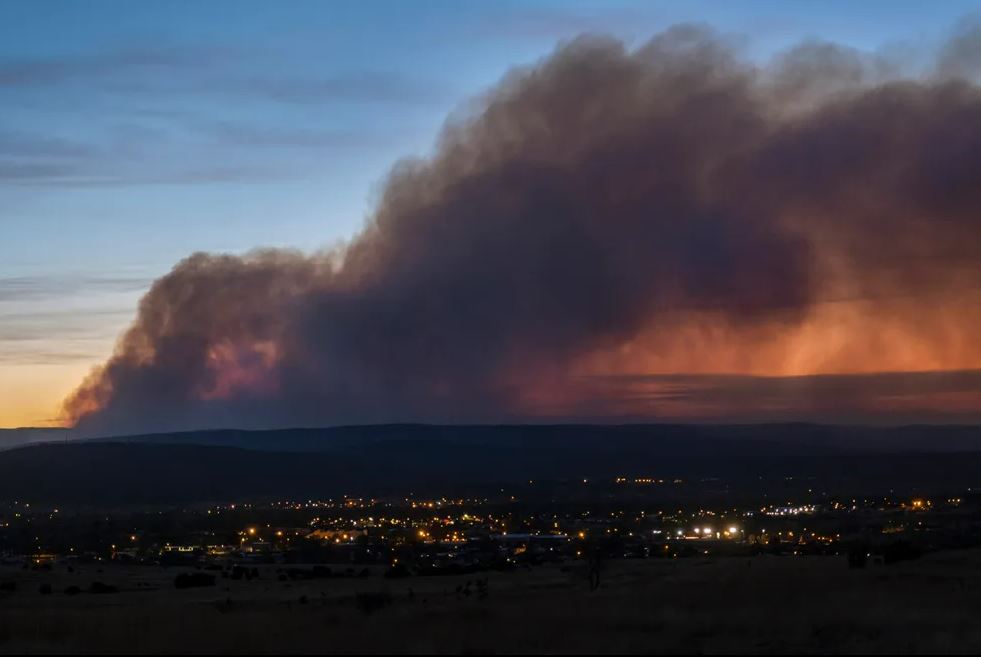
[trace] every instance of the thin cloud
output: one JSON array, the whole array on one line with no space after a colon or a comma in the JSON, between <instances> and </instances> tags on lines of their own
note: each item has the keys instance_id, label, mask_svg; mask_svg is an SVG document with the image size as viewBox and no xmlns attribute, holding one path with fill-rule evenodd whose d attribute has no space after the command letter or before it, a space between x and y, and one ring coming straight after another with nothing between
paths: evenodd
<instances>
[{"instance_id":1,"label":"thin cloud","mask_svg":"<svg viewBox=\"0 0 981 657\"><path fill-rule=\"evenodd\" d=\"M152 279L137 277L102 277L84 276L80 277L64 276L19 276L0 278L0 302L19 302L34 300L70 297L85 292L104 293L109 292L136 292L147 289L152 283Z\"/></svg>"},{"instance_id":2,"label":"thin cloud","mask_svg":"<svg viewBox=\"0 0 981 657\"><path fill-rule=\"evenodd\" d=\"M275 126L239 123L224 121L195 121L190 124L193 129L220 144L248 147L269 148L330 149L345 149L382 146L386 141L386 136L361 131L340 129L332 130L300 129L285 129Z\"/></svg>"},{"instance_id":3,"label":"thin cloud","mask_svg":"<svg viewBox=\"0 0 981 657\"><path fill-rule=\"evenodd\" d=\"M22 345L15 349L6 348L0 343L0 364L11 366L28 366L37 365L41 366L56 365L63 365L77 363L90 363L105 355L105 349L94 348L87 350L74 351L51 349L25 349Z\"/></svg>"},{"instance_id":4,"label":"thin cloud","mask_svg":"<svg viewBox=\"0 0 981 657\"><path fill-rule=\"evenodd\" d=\"M579 381L578 403L572 408L541 408L537 417L574 417L617 419L627 421L656 418L669 421L736 422L825 421L890 424L921 422L972 423L981 419L976 399L981 399L981 370L955 370L949 371L897 372L793 376L759 376L712 374L619 375L586 377Z\"/></svg>"},{"instance_id":5,"label":"thin cloud","mask_svg":"<svg viewBox=\"0 0 981 657\"><path fill-rule=\"evenodd\" d=\"M169 69L194 70L219 61L225 52L221 49L192 46L161 46L154 47L126 48L100 53L73 53L43 58L23 58L0 60L0 88L14 88L41 87L76 82L84 83L109 80L116 76L142 73L152 70Z\"/></svg>"},{"instance_id":6,"label":"thin cloud","mask_svg":"<svg viewBox=\"0 0 981 657\"><path fill-rule=\"evenodd\" d=\"M98 153L99 149L92 145L57 137L19 132L0 132L0 157L37 158L79 158L90 157Z\"/></svg>"},{"instance_id":7,"label":"thin cloud","mask_svg":"<svg viewBox=\"0 0 981 657\"><path fill-rule=\"evenodd\" d=\"M62 179L76 172L76 168L61 164L22 162L0 162L0 183L28 184L53 180Z\"/></svg>"},{"instance_id":8,"label":"thin cloud","mask_svg":"<svg viewBox=\"0 0 981 657\"><path fill-rule=\"evenodd\" d=\"M87 93L106 93L137 96L152 96L235 97L257 101L298 104L351 103L382 103L415 104L445 103L453 97L452 89L435 81L412 77L389 71L353 71L318 77L267 75L243 72L258 66L251 53L219 48L182 45L140 49L134 48L96 54L77 54L35 59L0 60L0 91L84 84L88 86Z\"/></svg>"},{"instance_id":9,"label":"thin cloud","mask_svg":"<svg viewBox=\"0 0 981 657\"><path fill-rule=\"evenodd\" d=\"M297 168L254 166L221 166L179 170L159 173L139 172L131 174L120 172L93 174L79 167L62 167L40 168L35 175L14 176L5 180L0 165L0 183L15 184L22 186L95 187L169 186L239 184L264 184L297 179L309 174L308 170Z\"/></svg>"},{"instance_id":10,"label":"thin cloud","mask_svg":"<svg viewBox=\"0 0 981 657\"><path fill-rule=\"evenodd\" d=\"M451 96L450 89L434 82L416 79L394 73L381 71L361 71L320 78L256 77L237 79L219 79L210 81L198 88L203 91L229 94L261 100L289 103L321 105L332 102L357 103L436 104L445 103Z\"/></svg>"}]
</instances>

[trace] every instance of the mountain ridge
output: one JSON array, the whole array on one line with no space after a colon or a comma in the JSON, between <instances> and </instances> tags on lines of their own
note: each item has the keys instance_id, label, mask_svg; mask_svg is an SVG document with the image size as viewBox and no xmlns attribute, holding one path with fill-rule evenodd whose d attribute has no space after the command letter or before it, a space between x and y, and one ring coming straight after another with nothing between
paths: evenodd
<instances>
[{"instance_id":1,"label":"mountain ridge","mask_svg":"<svg viewBox=\"0 0 981 657\"><path fill-rule=\"evenodd\" d=\"M62 505L178 504L255 499L314 499L349 494L374 495L430 492L441 495L466 489L523 486L533 481L573 487L584 480L609 483L619 476L719 482L716 493L728 495L760 490L787 494L799 484L805 491L819 485L824 491L883 491L921 487L952 492L981 485L981 428L970 426L944 429L923 426L872 433L832 427L795 425L694 428L687 425L483 425L479 426L388 425L257 432L222 431L49 442L0 451L0 502L21 500ZM701 489L664 487L653 494L666 496L703 494ZM857 446L853 441L863 435L869 442ZM892 438L904 446L883 447ZM966 442L972 449L953 449Z\"/></svg>"}]
</instances>

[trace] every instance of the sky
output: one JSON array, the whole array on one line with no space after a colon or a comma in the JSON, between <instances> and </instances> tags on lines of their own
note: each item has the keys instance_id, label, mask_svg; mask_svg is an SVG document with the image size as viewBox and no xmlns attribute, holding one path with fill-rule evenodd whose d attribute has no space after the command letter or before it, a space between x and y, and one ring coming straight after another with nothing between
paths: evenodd
<instances>
[{"instance_id":1,"label":"sky","mask_svg":"<svg viewBox=\"0 0 981 657\"><path fill-rule=\"evenodd\" d=\"M178 2L0 0L0 428L57 423L59 406L91 369L106 361L152 282L195 251L241 254L257 247L287 247L312 252L352 239L375 208L392 165L404 158L431 156L441 126L515 67L536 64L560 43L585 32L613 35L633 46L676 23L706 21L738 43L750 59L762 62L804 40L819 39L915 60L945 40L959 20L978 11L977 2L581 2L564 1L486 2Z\"/></svg>"}]
</instances>

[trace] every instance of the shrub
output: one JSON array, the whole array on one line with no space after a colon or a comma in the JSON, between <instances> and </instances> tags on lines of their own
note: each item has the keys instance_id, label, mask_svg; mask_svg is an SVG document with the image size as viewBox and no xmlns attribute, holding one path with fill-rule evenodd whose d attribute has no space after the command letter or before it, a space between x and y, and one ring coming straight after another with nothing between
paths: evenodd
<instances>
[{"instance_id":1,"label":"shrub","mask_svg":"<svg viewBox=\"0 0 981 657\"><path fill-rule=\"evenodd\" d=\"M92 583L88 591L93 594L113 594L119 591L117 587L105 584L97 581Z\"/></svg>"},{"instance_id":2,"label":"shrub","mask_svg":"<svg viewBox=\"0 0 981 657\"><path fill-rule=\"evenodd\" d=\"M208 574L196 572L194 573L182 573L176 576L175 581L175 587L178 589L197 588L214 586L216 581L216 576Z\"/></svg>"},{"instance_id":3,"label":"shrub","mask_svg":"<svg viewBox=\"0 0 981 657\"><path fill-rule=\"evenodd\" d=\"M356 596L356 604L359 610L366 614L371 614L376 612L391 604L391 597L388 593L380 592L375 593L358 593Z\"/></svg>"}]
</instances>

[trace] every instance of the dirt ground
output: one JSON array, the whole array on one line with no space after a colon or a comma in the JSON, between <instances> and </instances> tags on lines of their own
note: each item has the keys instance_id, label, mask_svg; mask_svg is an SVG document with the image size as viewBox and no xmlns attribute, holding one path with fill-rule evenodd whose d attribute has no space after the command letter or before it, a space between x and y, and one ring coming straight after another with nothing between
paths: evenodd
<instances>
[{"instance_id":1,"label":"dirt ground","mask_svg":"<svg viewBox=\"0 0 981 657\"><path fill-rule=\"evenodd\" d=\"M600 589L591 593L581 565L551 566L506 573L388 580L379 576L281 582L274 567L261 567L261 578L250 582L220 579L215 587L176 591L173 581L180 568L101 566L56 567L49 573L0 567L0 582L16 582L14 592L0 592L0 653L90 652L323 653L346 652L450 653L585 652L779 653L820 652L981 653L981 551L937 553L912 562L851 571L840 557L775 557L622 561L605 564ZM119 588L119 593L95 594L87 592L95 581ZM477 579L487 577L486 595L480 595ZM84 592L73 596L63 591L75 585ZM51 595L39 593L43 584L51 585ZM382 608L366 610L372 600Z\"/></svg>"}]
</instances>

